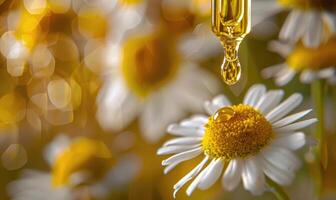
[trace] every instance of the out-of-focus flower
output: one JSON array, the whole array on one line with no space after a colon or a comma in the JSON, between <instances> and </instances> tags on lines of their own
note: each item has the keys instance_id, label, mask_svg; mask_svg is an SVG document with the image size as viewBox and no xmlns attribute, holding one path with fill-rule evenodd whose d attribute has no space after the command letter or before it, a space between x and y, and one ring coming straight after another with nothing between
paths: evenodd
<instances>
[{"instance_id":1,"label":"out-of-focus flower","mask_svg":"<svg viewBox=\"0 0 336 200\"><path fill-rule=\"evenodd\" d=\"M283 10L289 10L290 12L285 21L281 29L279 36L280 39L294 43L302 41L303 45L307 47L313 48L317 47L322 44L329 40L335 33L336 29L336 5L334 2L327 0L322 0L318 1L312 0L278 0L266 1L260 0L255 2L256 11L258 9L260 13L271 13L275 14ZM276 5L277 2L280 5Z\"/></svg>"},{"instance_id":2,"label":"out-of-focus flower","mask_svg":"<svg viewBox=\"0 0 336 200\"><path fill-rule=\"evenodd\" d=\"M199 67L197 63L192 60L186 60L187 53L195 52L194 47L199 48L195 45L190 45L180 46L179 38L172 37L163 27L153 29L151 28L142 33L138 32L124 39L122 43L109 46L109 50L106 55L109 74L105 75L106 81L97 100L98 110L97 117L103 128L117 132L123 129L139 116L139 124L144 137L150 141L157 141L165 132L165 128L168 124L184 115L189 111L194 111L198 110L200 105L205 99L210 97L211 93L218 89L218 84L215 78L207 72Z\"/></svg>"},{"instance_id":3,"label":"out-of-focus flower","mask_svg":"<svg viewBox=\"0 0 336 200\"><path fill-rule=\"evenodd\" d=\"M295 43L301 40L304 45L311 48L318 47L319 45L324 43L335 34L336 30L336 5L334 2L326 0L317 1L311 0L306 1L292 0L279 0L279 3L291 9L292 9L283 26L281 30L279 35L280 39L281 39Z\"/></svg>"},{"instance_id":4,"label":"out-of-focus flower","mask_svg":"<svg viewBox=\"0 0 336 200\"><path fill-rule=\"evenodd\" d=\"M139 160L131 156L126 156L125 159L121 159L117 162L105 144L98 140L81 137L75 139L71 139L64 135L60 135L46 148L45 157L51 167L51 173L33 170L29 170L25 171L23 177L19 180L12 182L9 187L9 192L14 199L18 199L22 198L27 199L73 199L84 195L95 196L101 196L107 194L111 186L120 184L125 184L135 176L139 167Z\"/></svg>"},{"instance_id":5,"label":"out-of-focus flower","mask_svg":"<svg viewBox=\"0 0 336 200\"><path fill-rule=\"evenodd\" d=\"M322 45L317 48L308 48L301 44L293 46L285 43L276 42L272 42L270 45L271 50L275 51L282 55L282 56L286 58L286 62L284 63L275 65L264 69L262 73L265 78L269 78L274 77L277 85L285 85L292 80L296 73L301 73L300 80L304 83L310 83L317 79L324 79L328 80L330 84L336 84L336 53L334 50L336 47L336 39L330 39L329 41Z\"/></svg>"},{"instance_id":6,"label":"out-of-focus flower","mask_svg":"<svg viewBox=\"0 0 336 200\"><path fill-rule=\"evenodd\" d=\"M74 0L73 3L73 8L77 15L78 20L77 20L79 32L84 36L89 38L106 37L115 41L119 41L123 36L126 30L133 28L137 25L143 20L147 6L148 2L147 0L138 0L134 1L116 0L111 1L103 0L94 1L78 0Z\"/></svg>"},{"instance_id":7,"label":"out-of-focus flower","mask_svg":"<svg viewBox=\"0 0 336 200\"><path fill-rule=\"evenodd\" d=\"M286 116L301 103L303 97L299 94L294 94L281 103L284 92L280 90L271 90L267 92L264 85L254 85L247 91L243 104L232 105L226 97L222 95L218 96L211 101L205 103L206 112L211 116L197 115L178 124L169 125L167 132L180 137L167 141L158 151L158 155L177 154L161 162L166 168L163 172L167 173L184 161L192 159L202 154L203 160L174 186L174 196L186 183L194 178L186 192L189 196L196 188L206 189L212 186L219 178L224 170L222 178L223 187L230 191L236 188L241 179L246 190L256 195L262 194L267 188L266 177L281 185L287 185L291 183L295 175L295 171L300 167L300 162L293 152L306 144L305 134L299 130L315 123L316 119L299 120L312 110L307 110Z\"/></svg>"}]
</instances>

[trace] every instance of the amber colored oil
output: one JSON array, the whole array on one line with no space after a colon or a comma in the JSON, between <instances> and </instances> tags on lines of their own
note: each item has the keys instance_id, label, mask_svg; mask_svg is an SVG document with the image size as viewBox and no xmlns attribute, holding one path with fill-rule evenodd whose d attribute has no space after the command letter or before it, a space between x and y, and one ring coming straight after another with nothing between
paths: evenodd
<instances>
[{"instance_id":1,"label":"amber colored oil","mask_svg":"<svg viewBox=\"0 0 336 200\"><path fill-rule=\"evenodd\" d=\"M239 46L244 37L250 32L251 28L251 0L212 0L212 30L220 40L225 50L223 63L221 67L221 72L223 79L226 84L231 85L235 84L240 78L241 72L241 66L239 61L238 54Z\"/></svg>"}]
</instances>

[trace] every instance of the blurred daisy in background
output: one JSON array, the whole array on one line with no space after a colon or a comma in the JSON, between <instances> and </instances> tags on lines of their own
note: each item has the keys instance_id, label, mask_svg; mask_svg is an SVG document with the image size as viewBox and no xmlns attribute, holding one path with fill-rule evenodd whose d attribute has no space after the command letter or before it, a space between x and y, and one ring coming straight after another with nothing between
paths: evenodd
<instances>
[{"instance_id":1,"label":"blurred daisy in background","mask_svg":"<svg viewBox=\"0 0 336 200\"><path fill-rule=\"evenodd\" d=\"M105 83L101 90L97 100L98 111L97 112L97 118L104 129L116 132L123 130L139 116L139 125L142 133L147 140L153 142L161 138L165 133L165 127L173 121L182 117L190 111L197 111L201 103L217 91L219 85L216 78L200 67L198 63L185 57L191 57L190 52L195 52L195 48L201 48L196 44L190 45L181 42L179 37L175 37L163 26L150 26L147 30L143 28L146 25L142 25L140 31L133 31L137 34L129 34L121 43L110 45L106 54L108 73L104 74ZM189 52L188 56L183 52ZM179 45L184 44L183 48Z\"/></svg>"},{"instance_id":2,"label":"blurred daisy in background","mask_svg":"<svg viewBox=\"0 0 336 200\"><path fill-rule=\"evenodd\" d=\"M64 135L59 135L46 149L45 154L45 158L51 168L51 172L47 172L35 170L25 170L21 179L14 181L9 185L8 190L13 199L53 199L57 200L62 199L72 199L88 197L92 196L101 197L108 194L110 187L115 185L119 186L125 184L135 177L139 168L139 160L133 156L127 156L122 159L116 160L104 143L98 140L81 137L72 139Z\"/></svg>"},{"instance_id":3,"label":"blurred daisy in background","mask_svg":"<svg viewBox=\"0 0 336 200\"><path fill-rule=\"evenodd\" d=\"M90 41L90 40L95 39L107 38L112 39L112 37L114 41L119 41L123 36L126 30L133 28L137 25L143 20L146 10L148 2L147 0L115 0L111 1L103 0L94 1L78 0L74 0L72 4L73 9L77 16L77 20L78 30L80 34Z\"/></svg>"},{"instance_id":4,"label":"blurred daisy in background","mask_svg":"<svg viewBox=\"0 0 336 200\"><path fill-rule=\"evenodd\" d=\"M222 95L218 96L211 101L205 103L205 109L210 116L196 115L177 124L173 124L168 127L167 132L180 137L167 141L158 151L158 155L175 154L161 163L166 167L163 172L167 173L176 167L180 163L194 158L200 155L204 157L201 162L178 182L174 186L174 196L189 181L194 179L185 192L190 196L196 188L205 189L210 187L222 176L222 186L230 191L236 188L242 179L245 189L255 195L259 195L266 191L271 182L281 185L289 185L295 177L295 172L300 166L300 161L293 152L306 144L306 136L300 130L316 122L316 119L299 120L312 110L306 110L288 116L302 101L302 96L296 92L281 103L284 94L283 90L274 90L266 91L265 85L253 85L248 91L242 104L232 105L226 97Z\"/></svg>"},{"instance_id":5,"label":"blurred daisy in background","mask_svg":"<svg viewBox=\"0 0 336 200\"><path fill-rule=\"evenodd\" d=\"M279 35L280 39L294 43L302 41L303 45L310 48L315 48L322 44L326 42L335 34L336 30L336 5L334 1L324 0L317 1L313 0L307 0L303 1L297 0L278 0L279 4L283 5L285 8L289 8L290 12L283 25Z\"/></svg>"},{"instance_id":6,"label":"blurred daisy in background","mask_svg":"<svg viewBox=\"0 0 336 200\"><path fill-rule=\"evenodd\" d=\"M282 11L289 11L289 13L281 28L279 35L279 39L289 42L293 44L297 42L302 42L303 45L310 48L315 48L324 43L336 34L336 5L333 1L325 0L316 1L314 0L265 0L257 0L253 2L253 7L254 19L261 21L266 18L262 16L271 16L279 13ZM257 29L258 33L263 31ZM266 29L270 29L269 25Z\"/></svg>"},{"instance_id":7,"label":"blurred daisy in background","mask_svg":"<svg viewBox=\"0 0 336 200\"><path fill-rule=\"evenodd\" d=\"M336 53L334 50L336 47L336 39L330 39L325 43L317 48L313 49L312 48L308 48L301 44L293 45L287 43L283 43L276 41L270 42L270 49L280 54L286 59L285 63L278 64L264 69L262 72L263 78L274 78L277 85L281 86L285 85L289 82L294 78L295 74L300 73L300 78L301 82L306 83L311 83L317 79L323 79L327 80L331 84L336 84Z\"/></svg>"}]
</instances>

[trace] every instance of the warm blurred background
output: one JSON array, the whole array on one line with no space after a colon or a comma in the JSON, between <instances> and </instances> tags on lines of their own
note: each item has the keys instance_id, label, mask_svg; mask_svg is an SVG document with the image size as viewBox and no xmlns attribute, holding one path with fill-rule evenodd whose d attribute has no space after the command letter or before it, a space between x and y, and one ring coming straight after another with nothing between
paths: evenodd
<instances>
[{"instance_id":1,"label":"warm blurred background","mask_svg":"<svg viewBox=\"0 0 336 200\"><path fill-rule=\"evenodd\" d=\"M277 87L272 80L264 80L260 74L261 69L285 61L281 56L268 50L269 42L278 38L278 33L287 15L289 10L277 10L272 14L272 6L265 2L254 13L258 21L240 48L240 57L243 68L243 76L237 86L229 87L222 83L219 72L224 53L218 40L211 32L210 0L0 0L0 157L0 199L33 200L95 199L164 200L173 199L172 186L198 162L178 166L170 175L164 177L161 165L162 158L156 155L157 149L168 137L165 130L166 126L194 113L203 113L202 103L217 94L224 93L235 102L239 102L250 85L261 82L272 88ZM327 96L326 101L329 107L326 120L329 145L329 165L324 175L323 194L328 199L336 199L336 176L334 168L336 164L335 133L333 100ZM255 197L241 188L231 192L225 192L218 183L207 191L197 191L189 198L181 191L176 198L193 200L256 199L273 199L272 195L267 193L260 197ZM309 199L314 186L309 160L312 149L306 148L301 153L307 160L292 186L285 189L293 199ZM305 107L311 107L310 88L296 78L284 87L287 95L299 91L305 95ZM329 86L327 95L336 88ZM313 135L314 128L306 131Z\"/></svg>"}]
</instances>

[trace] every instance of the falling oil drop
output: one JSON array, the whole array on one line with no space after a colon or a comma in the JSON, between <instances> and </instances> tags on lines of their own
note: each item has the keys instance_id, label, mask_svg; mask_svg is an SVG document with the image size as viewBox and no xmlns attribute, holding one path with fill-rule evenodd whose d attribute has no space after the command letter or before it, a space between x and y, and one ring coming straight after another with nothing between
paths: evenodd
<instances>
[{"instance_id":1,"label":"falling oil drop","mask_svg":"<svg viewBox=\"0 0 336 200\"><path fill-rule=\"evenodd\" d=\"M229 85L233 85L239 81L241 74L241 67L240 63L238 59L231 61L226 59L225 58L221 67L221 74L223 79L225 83Z\"/></svg>"},{"instance_id":2,"label":"falling oil drop","mask_svg":"<svg viewBox=\"0 0 336 200\"><path fill-rule=\"evenodd\" d=\"M241 74L241 66L239 61L238 54L239 46L241 41L238 39L234 39L230 40L222 41L222 44L225 50L223 63L221 67L221 74L223 79L225 83L229 85L233 85L239 81Z\"/></svg>"}]
</instances>

